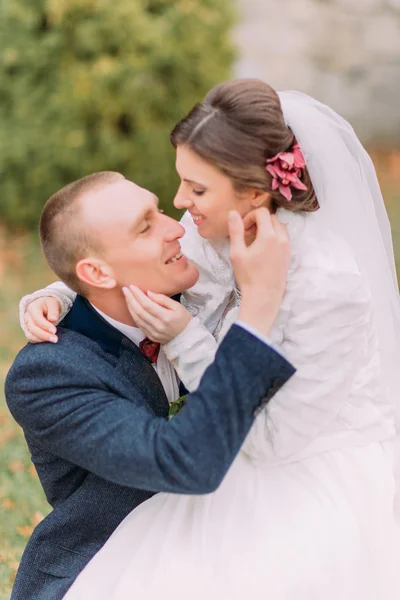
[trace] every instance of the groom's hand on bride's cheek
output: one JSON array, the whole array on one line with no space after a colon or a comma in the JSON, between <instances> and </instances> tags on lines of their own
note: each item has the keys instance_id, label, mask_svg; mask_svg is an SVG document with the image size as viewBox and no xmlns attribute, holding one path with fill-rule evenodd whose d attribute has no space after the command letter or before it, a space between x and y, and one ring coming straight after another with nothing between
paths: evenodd
<instances>
[{"instance_id":1,"label":"groom's hand on bride's cheek","mask_svg":"<svg viewBox=\"0 0 400 600\"><path fill-rule=\"evenodd\" d=\"M271 215L266 208L261 208L254 211L254 224L256 228L255 240L246 247L245 234L245 225L239 214L233 210L229 217L229 232L231 243L231 249L230 256L237 283L242 293L242 303L240 311L240 318L268 334L278 314L285 288L290 259L290 246L286 227L278 221L275 215Z\"/></svg>"},{"instance_id":2,"label":"groom's hand on bride's cheek","mask_svg":"<svg viewBox=\"0 0 400 600\"><path fill-rule=\"evenodd\" d=\"M260 210L259 208L253 210L243 217L244 232L246 245L248 246L255 241L257 232L256 212Z\"/></svg>"}]
</instances>

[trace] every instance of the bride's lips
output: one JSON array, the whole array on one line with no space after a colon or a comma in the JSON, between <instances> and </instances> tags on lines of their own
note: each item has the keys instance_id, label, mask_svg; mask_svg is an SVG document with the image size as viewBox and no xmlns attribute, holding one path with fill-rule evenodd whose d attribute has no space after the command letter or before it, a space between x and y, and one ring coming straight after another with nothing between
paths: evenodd
<instances>
[{"instance_id":1,"label":"bride's lips","mask_svg":"<svg viewBox=\"0 0 400 600\"><path fill-rule=\"evenodd\" d=\"M202 224L206 221L207 218L205 216L198 214L190 213L195 224L196 225L198 226Z\"/></svg>"}]
</instances>

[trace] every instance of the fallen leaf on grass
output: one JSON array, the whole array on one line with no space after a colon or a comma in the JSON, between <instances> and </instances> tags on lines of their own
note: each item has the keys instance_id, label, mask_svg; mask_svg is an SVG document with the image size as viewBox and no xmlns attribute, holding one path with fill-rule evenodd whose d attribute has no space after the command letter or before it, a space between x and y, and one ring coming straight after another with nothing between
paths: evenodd
<instances>
[{"instance_id":1,"label":"fallen leaf on grass","mask_svg":"<svg viewBox=\"0 0 400 600\"><path fill-rule=\"evenodd\" d=\"M15 581L17 572L13 570L9 578L11 588L13 586Z\"/></svg>"},{"instance_id":2,"label":"fallen leaf on grass","mask_svg":"<svg viewBox=\"0 0 400 600\"><path fill-rule=\"evenodd\" d=\"M5 498L2 502L2 507L7 510L10 510L15 508L16 507L16 503L12 500L9 498Z\"/></svg>"},{"instance_id":3,"label":"fallen leaf on grass","mask_svg":"<svg viewBox=\"0 0 400 600\"><path fill-rule=\"evenodd\" d=\"M20 563L17 561L11 561L7 563L7 566L11 569L15 571L17 571L18 568Z\"/></svg>"},{"instance_id":4,"label":"fallen leaf on grass","mask_svg":"<svg viewBox=\"0 0 400 600\"><path fill-rule=\"evenodd\" d=\"M23 462L19 461L14 461L9 464L9 470L13 473L15 473L20 472L25 470L25 466Z\"/></svg>"},{"instance_id":5,"label":"fallen leaf on grass","mask_svg":"<svg viewBox=\"0 0 400 600\"><path fill-rule=\"evenodd\" d=\"M31 524L34 528L35 527L44 519L44 515L41 512L37 511L36 511L33 516L31 520Z\"/></svg>"},{"instance_id":6,"label":"fallen leaf on grass","mask_svg":"<svg viewBox=\"0 0 400 600\"><path fill-rule=\"evenodd\" d=\"M10 369L13 363L12 361L2 361L0 364L0 372L3 378L4 377L5 377ZM4 415L6 420L11 420L12 418L9 412L4 413L3 411L3 415ZM0 319L4 319L5 318L1 314Z\"/></svg>"},{"instance_id":7,"label":"fallen leaf on grass","mask_svg":"<svg viewBox=\"0 0 400 600\"><path fill-rule=\"evenodd\" d=\"M33 531L33 527L30 525L26 525L24 526L19 526L16 528L18 532L21 535L25 537L29 537L32 533Z\"/></svg>"},{"instance_id":8,"label":"fallen leaf on grass","mask_svg":"<svg viewBox=\"0 0 400 600\"><path fill-rule=\"evenodd\" d=\"M9 431L0 432L0 447L1 447L13 439L14 439L15 435L15 432L11 430L7 430Z\"/></svg>"},{"instance_id":9,"label":"fallen leaf on grass","mask_svg":"<svg viewBox=\"0 0 400 600\"><path fill-rule=\"evenodd\" d=\"M32 463L27 469L29 473L32 477L36 478L38 477L37 472L34 465Z\"/></svg>"}]
</instances>

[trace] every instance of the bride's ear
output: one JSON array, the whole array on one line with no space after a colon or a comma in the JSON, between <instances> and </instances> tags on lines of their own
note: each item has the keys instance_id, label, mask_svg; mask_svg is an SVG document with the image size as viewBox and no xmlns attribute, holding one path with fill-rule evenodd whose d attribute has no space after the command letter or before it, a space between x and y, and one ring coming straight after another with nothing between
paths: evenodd
<instances>
[{"instance_id":1,"label":"bride's ear","mask_svg":"<svg viewBox=\"0 0 400 600\"><path fill-rule=\"evenodd\" d=\"M112 270L110 266L102 260L97 258L86 258L79 261L76 266L76 274L79 280L92 287L107 289L112 289L116 286L116 282L113 276Z\"/></svg>"},{"instance_id":2,"label":"bride's ear","mask_svg":"<svg viewBox=\"0 0 400 600\"><path fill-rule=\"evenodd\" d=\"M271 195L269 192L255 188L250 188L249 191L250 196L249 199L251 206L255 209L264 206L267 208L270 208L271 202Z\"/></svg>"}]
</instances>

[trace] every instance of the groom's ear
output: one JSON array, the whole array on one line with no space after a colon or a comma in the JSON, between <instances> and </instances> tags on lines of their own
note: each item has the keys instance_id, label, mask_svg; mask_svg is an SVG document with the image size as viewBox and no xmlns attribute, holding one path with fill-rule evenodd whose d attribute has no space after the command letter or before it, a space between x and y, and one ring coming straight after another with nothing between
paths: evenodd
<instances>
[{"instance_id":1,"label":"groom's ear","mask_svg":"<svg viewBox=\"0 0 400 600\"><path fill-rule=\"evenodd\" d=\"M102 260L97 258L86 258L79 261L76 266L76 274L79 280L85 284L94 287L105 289L112 289L116 287L116 282L113 276L112 270L110 266Z\"/></svg>"}]
</instances>

